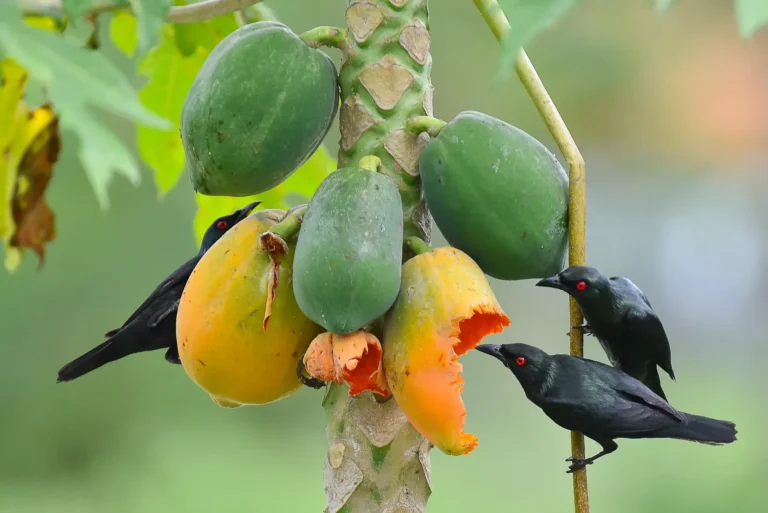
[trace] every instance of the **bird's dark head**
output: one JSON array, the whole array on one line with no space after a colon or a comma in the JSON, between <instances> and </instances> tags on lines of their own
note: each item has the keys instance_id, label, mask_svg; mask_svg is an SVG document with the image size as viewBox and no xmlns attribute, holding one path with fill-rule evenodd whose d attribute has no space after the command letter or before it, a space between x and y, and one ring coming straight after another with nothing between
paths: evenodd
<instances>
[{"instance_id":1,"label":"bird's dark head","mask_svg":"<svg viewBox=\"0 0 768 513\"><path fill-rule=\"evenodd\" d=\"M231 214L217 218L206 231L203 237L199 252L201 255L216 243L224 234L238 223L247 217L261 202L257 201L247 205L242 208L237 210Z\"/></svg>"},{"instance_id":2,"label":"bird's dark head","mask_svg":"<svg viewBox=\"0 0 768 513\"><path fill-rule=\"evenodd\" d=\"M536 285L542 287L555 288L563 291L574 297L579 302L602 297L605 293L610 291L610 280L594 267L584 266L571 266L556 275L540 280Z\"/></svg>"},{"instance_id":3,"label":"bird's dark head","mask_svg":"<svg viewBox=\"0 0 768 513\"><path fill-rule=\"evenodd\" d=\"M538 348L527 344L515 343L516 344L495 345L491 344L477 345L476 350L489 355L501 361L516 376L526 393L540 386L544 373L549 365L550 355Z\"/></svg>"}]
</instances>

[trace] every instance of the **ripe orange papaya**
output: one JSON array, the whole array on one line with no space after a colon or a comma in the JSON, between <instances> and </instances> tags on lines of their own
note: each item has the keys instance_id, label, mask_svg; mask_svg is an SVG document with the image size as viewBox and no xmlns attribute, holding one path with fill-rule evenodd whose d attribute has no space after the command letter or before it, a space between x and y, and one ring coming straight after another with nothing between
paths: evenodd
<instances>
[{"instance_id":1,"label":"ripe orange papaya","mask_svg":"<svg viewBox=\"0 0 768 513\"><path fill-rule=\"evenodd\" d=\"M414 427L433 444L447 454L454 455L466 454L477 446L477 437L464 431L466 411L460 395L463 390L462 366L458 361L459 356L474 348L487 335L501 332L511 322L500 306L482 270L470 257L456 248L445 247L415 256L403 265L400 292L386 319L383 338L384 369L390 391Z\"/></svg>"},{"instance_id":2,"label":"ripe orange papaya","mask_svg":"<svg viewBox=\"0 0 768 513\"><path fill-rule=\"evenodd\" d=\"M323 330L304 315L297 305L292 288L292 266L295 241L289 239L286 254L274 258L262 247L259 235L277 223L283 212L271 210L254 213L234 227L209 250L197 265L184 289L177 314L177 337L180 360L187 374L221 406L235 407L247 404L265 404L282 398L294 392L301 386L296 373L297 365L313 338Z\"/></svg>"}]
</instances>

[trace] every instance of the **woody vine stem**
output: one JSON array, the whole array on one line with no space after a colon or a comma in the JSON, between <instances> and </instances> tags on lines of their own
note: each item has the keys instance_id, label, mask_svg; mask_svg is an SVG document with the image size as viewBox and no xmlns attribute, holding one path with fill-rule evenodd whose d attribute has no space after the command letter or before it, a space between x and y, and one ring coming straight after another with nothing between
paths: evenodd
<instances>
[{"instance_id":1,"label":"woody vine stem","mask_svg":"<svg viewBox=\"0 0 768 513\"><path fill-rule=\"evenodd\" d=\"M586 204L585 162L574 140L526 53L522 48L517 57L515 68L517 74L567 162L569 170L569 215L568 219L569 265L585 265ZM473 0L476 6L497 40L501 41L510 29L509 22L496 0ZM589 513L588 490L586 468L573 472L574 505L576 513ZM578 329L570 329L570 354L581 357L583 353L583 331ZM571 445L573 458L583 459L585 455L584 435L577 432L571 432ZM583 315L574 299L570 297L570 326L582 325Z\"/></svg>"}]
</instances>

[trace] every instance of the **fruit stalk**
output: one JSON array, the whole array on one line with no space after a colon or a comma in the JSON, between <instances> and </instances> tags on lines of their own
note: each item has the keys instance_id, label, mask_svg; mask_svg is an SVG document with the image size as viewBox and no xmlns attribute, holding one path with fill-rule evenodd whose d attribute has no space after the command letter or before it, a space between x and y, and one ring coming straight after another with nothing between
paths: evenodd
<instances>
[{"instance_id":1,"label":"fruit stalk","mask_svg":"<svg viewBox=\"0 0 768 513\"><path fill-rule=\"evenodd\" d=\"M521 49L517 57L515 67L518 76L528 93L568 164L569 186L569 216L568 227L569 249L569 265L585 265L586 206L585 162L574 140L525 51ZM474 0L476 6L496 38L499 42L510 29L509 22L496 0ZM574 503L576 513L589 513L588 490L586 468L573 473ZM570 354L583 357L583 331L578 329L570 329ZM572 457L581 459L585 457L584 437L581 433L571 432ZM571 297L569 304L571 326L581 325L583 321L583 314L575 301Z\"/></svg>"},{"instance_id":2,"label":"fruit stalk","mask_svg":"<svg viewBox=\"0 0 768 513\"><path fill-rule=\"evenodd\" d=\"M349 0L346 14L347 26L345 42L341 46L344 55L339 79L341 91L339 167L355 166L364 156L374 156L381 160L378 171L393 179L402 197L405 236L415 236L429 242L431 227L427 208L422 199L418 169L419 155L429 136L413 134L406 129L407 120L416 116L432 116L431 60L427 0ZM369 391L355 398L349 397L347 385L331 384L323 402L327 417L328 455L324 473L328 513L365 513L373 511L424 512L431 490L429 452L431 444L412 427L395 401L379 402Z\"/></svg>"}]
</instances>

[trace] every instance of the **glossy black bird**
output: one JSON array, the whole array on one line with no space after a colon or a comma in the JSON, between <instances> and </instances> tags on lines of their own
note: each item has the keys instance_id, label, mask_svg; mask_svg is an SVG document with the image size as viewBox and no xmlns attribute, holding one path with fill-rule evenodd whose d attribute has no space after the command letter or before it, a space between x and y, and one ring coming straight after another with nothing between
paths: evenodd
<instances>
[{"instance_id":1,"label":"glossy black bird","mask_svg":"<svg viewBox=\"0 0 768 513\"><path fill-rule=\"evenodd\" d=\"M216 219L204 234L198 254L183 264L165 279L126 321L120 328L106 333L104 342L61 368L58 372L57 382L70 381L113 361L135 353L167 348L165 359L174 364L180 363L176 341L176 315L179 301L188 279L197 263L206 251L230 229L241 220L245 219L260 202L254 202L228 215Z\"/></svg>"},{"instance_id":2,"label":"glossy black bird","mask_svg":"<svg viewBox=\"0 0 768 513\"><path fill-rule=\"evenodd\" d=\"M584 266L571 266L557 275L538 281L537 286L555 288L566 292L577 301L585 317L585 324L575 327L584 329L587 334L595 334L612 364L642 382L658 395L667 400L662 388L657 367L661 367L674 381L675 377L672 367L669 341L661 322L643 292L628 278L620 277L608 278L595 268Z\"/></svg>"},{"instance_id":3,"label":"glossy black bird","mask_svg":"<svg viewBox=\"0 0 768 513\"><path fill-rule=\"evenodd\" d=\"M571 463L568 473L579 469L618 449L615 438L673 438L715 445L730 443L736 440L737 431L733 423L690 414L678 411L640 382L622 371L599 362L562 354L550 355L535 347L524 344L480 345L476 349L501 361L517 378L529 400L541 408L548 417L561 427L582 433L602 446L602 452L583 460L566 459Z\"/></svg>"}]
</instances>

